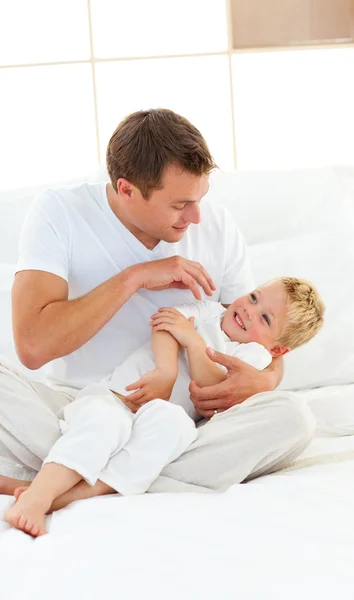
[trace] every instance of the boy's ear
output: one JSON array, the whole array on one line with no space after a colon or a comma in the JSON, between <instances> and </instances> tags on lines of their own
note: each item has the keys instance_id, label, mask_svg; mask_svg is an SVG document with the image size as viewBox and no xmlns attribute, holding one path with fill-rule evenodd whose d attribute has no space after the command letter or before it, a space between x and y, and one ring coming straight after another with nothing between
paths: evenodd
<instances>
[{"instance_id":1,"label":"boy's ear","mask_svg":"<svg viewBox=\"0 0 354 600\"><path fill-rule=\"evenodd\" d=\"M290 352L291 349L288 347L280 345L277 345L271 349L270 352L273 357L279 357L284 355L289 352Z\"/></svg>"}]
</instances>

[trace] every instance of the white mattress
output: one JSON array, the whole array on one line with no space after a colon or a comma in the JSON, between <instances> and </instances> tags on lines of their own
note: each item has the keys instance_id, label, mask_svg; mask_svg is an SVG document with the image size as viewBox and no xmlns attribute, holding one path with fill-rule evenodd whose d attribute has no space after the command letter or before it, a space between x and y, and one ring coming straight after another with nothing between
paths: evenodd
<instances>
[{"instance_id":1,"label":"white mattress","mask_svg":"<svg viewBox=\"0 0 354 600\"><path fill-rule=\"evenodd\" d=\"M113 594L126 600L145 598L176 600L202 599L241 600L327 599L335 597L345 600L354 598L354 536L353 517L354 495L354 436L344 438L317 438L292 468L276 475L261 478L249 484L234 486L222 495L174 494L145 495L136 497L105 497L78 502L55 514L48 524L50 534L34 541L24 533L11 529L0 520L1 587L5 598L89 599ZM0 497L0 507L5 508L12 500L6 497Z\"/></svg>"}]
</instances>

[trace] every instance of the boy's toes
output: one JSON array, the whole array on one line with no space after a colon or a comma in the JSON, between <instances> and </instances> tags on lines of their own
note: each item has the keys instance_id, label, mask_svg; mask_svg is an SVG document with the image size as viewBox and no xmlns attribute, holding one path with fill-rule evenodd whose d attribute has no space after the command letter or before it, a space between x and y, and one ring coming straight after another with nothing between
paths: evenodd
<instances>
[{"instance_id":1,"label":"boy's toes","mask_svg":"<svg viewBox=\"0 0 354 600\"><path fill-rule=\"evenodd\" d=\"M25 531L27 531L26 526L27 526L28 518L20 514L18 517L17 522L17 527L22 530Z\"/></svg>"},{"instance_id":2,"label":"boy's toes","mask_svg":"<svg viewBox=\"0 0 354 600\"><path fill-rule=\"evenodd\" d=\"M39 534L39 530L40 530L39 526L35 524L32 524L32 527L27 531L34 537L35 537Z\"/></svg>"}]
</instances>

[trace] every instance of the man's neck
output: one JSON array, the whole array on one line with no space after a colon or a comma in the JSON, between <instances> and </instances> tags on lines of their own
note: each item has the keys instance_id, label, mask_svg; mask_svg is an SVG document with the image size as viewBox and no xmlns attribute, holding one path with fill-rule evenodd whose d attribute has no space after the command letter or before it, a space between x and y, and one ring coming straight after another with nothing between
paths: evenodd
<instances>
[{"instance_id":1,"label":"man's neck","mask_svg":"<svg viewBox=\"0 0 354 600\"><path fill-rule=\"evenodd\" d=\"M155 248L161 240L155 238L148 234L144 232L134 225L129 219L129 217L124 209L124 206L119 196L115 191L112 185L108 182L106 189L107 197L109 205L112 211L119 221L123 224L126 229L132 233L147 249L151 250Z\"/></svg>"}]
</instances>

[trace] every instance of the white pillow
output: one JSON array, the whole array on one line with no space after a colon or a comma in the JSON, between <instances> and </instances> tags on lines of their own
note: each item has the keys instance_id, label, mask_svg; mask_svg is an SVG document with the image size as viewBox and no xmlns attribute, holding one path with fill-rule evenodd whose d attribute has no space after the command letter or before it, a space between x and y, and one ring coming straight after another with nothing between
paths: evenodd
<instances>
[{"instance_id":1,"label":"white pillow","mask_svg":"<svg viewBox=\"0 0 354 600\"><path fill-rule=\"evenodd\" d=\"M213 201L224 204L233 215L246 239L248 244L268 242L295 237L301 234L321 230L329 225L331 220L339 214L342 220L346 220L348 212L353 214L353 204L351 207L347 194L343 192L343 185L346 189L349 184L345 174L335 168L325 168L321 169L298 169L290 171L260 172L246 172L238 171L227 173L218 171L212 174L210 188L208 195Z\"/></svg>"},{"instance_id":2,"label":"white pillow","mask_svg":"<svg viewBox=\"0 0 354 600\"><path fill-rule=\"evenodd\" d=\"M325 231L274 242L250 246L250 258L257 285L277 276L293 276L308 279L317 287L326 305L325 322L323 328L315 338L303 346L289 353L285 358L285 375L280 387L284 389L297 389L339 384L354 383L354 319L353 315L354 279L352 272L354 261L354 242L353 229L344 227L339 231Z\"/></svg>"},{"instance_id":3,"label":"white pillow","mask_svg":"<svg viewBox=\"0 0 354 600\"><path fill-rule=\"evenodd\" d=\"M335 386L317 389L302 391L298 393L306 399L310 408L314 415L316 423L316 435L323 436L339 436L354 435L354 385L348 386Z\"/></svg>"}]
</instances>

